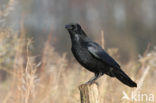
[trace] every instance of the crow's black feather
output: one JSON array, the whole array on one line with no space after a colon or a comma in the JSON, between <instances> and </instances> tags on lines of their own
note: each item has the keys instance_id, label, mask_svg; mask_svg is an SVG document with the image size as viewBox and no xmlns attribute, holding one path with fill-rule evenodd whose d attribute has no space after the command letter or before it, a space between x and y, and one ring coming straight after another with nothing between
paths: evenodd
<instances>
[{"instance_id":1,"label":"crow's black feather","mask_svg":"<svg viewBox=\"0 0 156 103\"><path fill-rule=\"evenodd\" d=\"M94 42L90 42L88 46L88 50L94 57L95 55L95 58L99 59L111 66L111 67L116 68L120 68L120 65L110 56L96 43Z\"/></svg>"}]
</instances>

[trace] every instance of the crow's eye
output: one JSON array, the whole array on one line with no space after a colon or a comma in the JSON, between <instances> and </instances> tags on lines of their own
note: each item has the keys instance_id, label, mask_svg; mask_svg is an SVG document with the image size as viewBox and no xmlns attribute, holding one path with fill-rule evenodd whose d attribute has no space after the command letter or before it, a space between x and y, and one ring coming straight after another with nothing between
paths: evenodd
<instances>
[{"instance_id":1,"label":"crow's eye","mask_svg":"<svg viewBox=\"0 0 156 103\"><path fill-rule=\"evenodd\" d=\"M74 24L73 26L72 24L71 26L74 31L75 27Z\"/></svg>"},{"instance_id":2,"label":"crow's eye","mask_svg":"<svg viewBox=\"0 0 156 103\"><path fill-rule=\"evenodd\" d=\"M75 25L79 28L81 28L79 24L77 24Z\"/></svg>"},{"instance_id":3,"label":"crow's eye","mask_svg":"<svg viewBox=\"0 0 156 103\"><path fill-rule=\"evenodd\" d=\"M75 24L74 26L73 24L73 29L74 31L78 31L80 28L81 27L77 24Z\"/></svg>"},{"instance_id":4,"label":"crow's eye","mask_svg":"<svg viewBox=\"0 0 156 103\"><path fill-rule=\"evenodd\" d=\"M82 27L78 24L76 24L77 31L78 30L82 29L80 28Z\"/></svg>"},{"instance_id":5,"label":"crow's eye","mask_svg":"<svg viewBox=\"0 0 156 103\"><path fill-rule=\"evenodd\" d=\"M77 31L78 29L76 25L72 25L72 30Z\"/></svg>"}]
</instances>

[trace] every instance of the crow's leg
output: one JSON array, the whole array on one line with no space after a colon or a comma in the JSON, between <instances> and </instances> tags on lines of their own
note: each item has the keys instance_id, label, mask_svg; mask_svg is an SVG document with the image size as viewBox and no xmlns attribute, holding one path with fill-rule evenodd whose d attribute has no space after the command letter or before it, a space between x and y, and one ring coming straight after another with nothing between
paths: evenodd
<instances>
[{"instance_id":1,"label":"crow's leg","mask_svg":"<svg viewBox=\"0 0 156 103\"><path fill-rule=\"evenodd\" d=\"M102 73L95 73L95 76L93 77L87 82L84 84L93 84L91 83L95 82L95 80L96 80L104 74Z\"/></svg>"}]
</instances>

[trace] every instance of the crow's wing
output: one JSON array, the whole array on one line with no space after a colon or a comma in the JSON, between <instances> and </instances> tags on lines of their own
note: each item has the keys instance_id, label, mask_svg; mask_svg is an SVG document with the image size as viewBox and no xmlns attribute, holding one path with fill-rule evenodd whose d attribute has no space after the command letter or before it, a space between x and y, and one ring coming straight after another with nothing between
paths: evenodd
<instances>
[{"instance_id":1,"label":"crow's wing","mask_svg":"<svg viewBox=\"0 0 156 103\"><path fill-rule=\"evenodd\" d=\"M89 44L88 42L88 51L96 58L104 62L114 68L120 68L120 65L110 56L101 48L102 47L98 45L98 44L94 42L90 42Z\"/></svg>"}]
</instances>

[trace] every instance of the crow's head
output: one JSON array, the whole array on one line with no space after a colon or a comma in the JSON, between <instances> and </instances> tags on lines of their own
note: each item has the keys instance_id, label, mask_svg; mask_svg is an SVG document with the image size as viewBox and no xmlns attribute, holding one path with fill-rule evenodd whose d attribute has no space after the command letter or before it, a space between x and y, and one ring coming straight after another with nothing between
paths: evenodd
<instances>
[{"instance_id":1,"label":"crow's head","mask_svg":"<svg viewBox=\"0 0 156 103\"><path fill-rule=\"evenodd\" d=\"M72 31L74 33L79 33L81 30L81 26L78 24L67 24L69 25L65 25L65 27L68 31Z\"/></svg>"},{"instance_id":2,"label":"crow's head","mask_svg":"<svg viewBox=\"0 0 156 103\"><path fill-rule=\"evenodd\" d=\"M86 37L86 35L83 30L82 30L80 25L78 24L67 24L69 25L65 25L65 27L68 31L71 37L73 38L77 37L75 38L81 37L82 38Z\"/></svg>"}]
</instances>

